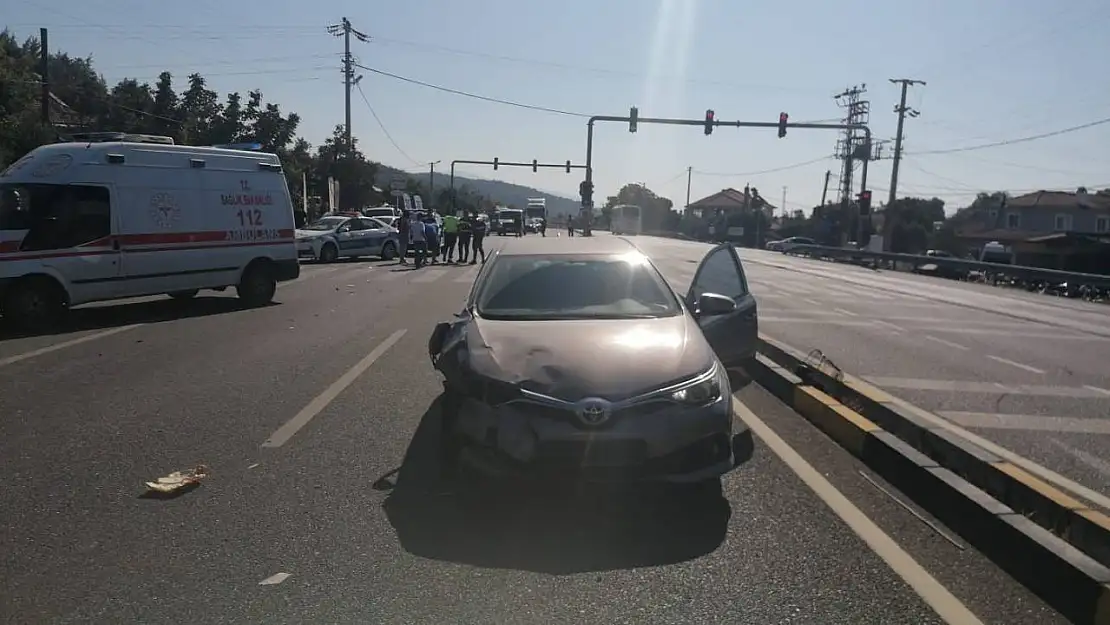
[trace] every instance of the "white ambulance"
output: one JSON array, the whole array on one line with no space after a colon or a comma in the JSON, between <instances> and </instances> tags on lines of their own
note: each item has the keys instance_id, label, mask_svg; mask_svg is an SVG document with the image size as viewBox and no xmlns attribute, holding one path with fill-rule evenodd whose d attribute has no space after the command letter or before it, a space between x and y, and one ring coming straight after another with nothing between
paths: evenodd
<instances>
[{"instance_id":1,"label":"white ambulance","mask_svg":"<svg viewBox=\"0 0 1110 625\"><path fill-rule=\"evenodd\" d=\"M271 302L278 282L299 277L293 208L278 156L249 150L173 145L171 138L119 134L120 141L63 143L41 146L0 173L0 314L7 322L25 326L41 326L56 322L68 307L90 302L159 294L181 299L193 298L199 290L236 287L238 296L248 305L257 306Z\"/></svg>"}]
</instances>

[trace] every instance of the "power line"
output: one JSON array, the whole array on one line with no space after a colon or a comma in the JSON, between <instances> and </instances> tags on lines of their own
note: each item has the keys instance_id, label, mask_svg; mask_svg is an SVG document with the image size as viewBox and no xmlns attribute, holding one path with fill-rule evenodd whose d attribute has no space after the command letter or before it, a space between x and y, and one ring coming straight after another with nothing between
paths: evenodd
<instances>
[{"instance_id":1,"label":"power line","mask_svg":"<svg viewBox=\"0 0 1110 625\"><path fill-rule=\"evenodd\" d=\"M643 73L580 65L575 65L557 62L496 54L449 47L435 44L379 37L375 37L376 42L433 50L463 56L559 69L641 79L649 76ZM698 84L748 89L776 90L804 92L811 91L783 86L751 84L695 79L672 75L670 76L652 76L652 80L672 80L689 84Z\"/></svg>"},{"instance_id":2,"label":"power line","mask_svg":"<svg viewBox=\"0 0 1110 625\"><path fill-rule=\"evenodd\" d=\"M907 153L915 156L958 153L1017 144L1058 136L1110 123L1110 117L1090 122L1040 134L988 143L955 148L909 152Z\"/></svg>"},{"instance_id":3,"label":"power line","mask_svg":"<svg viewBox=\"0 0 1110 625\"><path fill-rule=\"evenodd\" d=\"M587 114L527 104L476 94L421 81L380 70L355 63L356 67L366 71L401 81L452 94L488 102L501 104L531 110L582 118L592 117Z\"/></svg>"},{"instance_id":4,"label":"power line","mask_svg":"<svg viewBox=\"0 0 1110 625\"><path fill-rule=\"evenodd\" d=\"M699 170L693 170L697 175L727 177L740 177L761 175L780 172L798 168L828 160L831 157L825 156L802 162L775 168L757 171L732 173L711 172L707 172Z\"/></svg>"},{"instance_id":5,"label":"power line","mask_svg":"<svg viewBox=\"0 0 1110 625\"><path fill-rule=\"evenodd\" d=\"M378 124L386 138L401 155L416 165L422 166L425 164L413 158L401 148L389 132L384 124L375 111L362 89L360 84L355 83L355 86L361 98L364 102L373 117Z\"/></svg>"}]
</instances>

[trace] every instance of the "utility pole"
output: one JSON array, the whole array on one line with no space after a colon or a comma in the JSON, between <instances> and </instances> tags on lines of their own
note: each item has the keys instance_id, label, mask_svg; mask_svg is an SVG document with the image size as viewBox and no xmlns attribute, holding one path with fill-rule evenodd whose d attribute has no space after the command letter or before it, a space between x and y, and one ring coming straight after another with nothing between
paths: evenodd
<instances>
[{"instance_id":1,"label":"utility pole","mask_svg":"<svg viewBox=\"0 0 1110 625\"><path fill-rule=\"evenodd\" d=\"M433 193L434 187L434 180L435 166L442 161L438 160L433 162L429 162L429 205L434 207L436 204Z\"/></svg>"},{"instance_id":2,"label":"utility pole","mask_svg":"<svg viewBox=\"0 0 1110 625\"><path fill-rule=\"evenodd\" d=\"M828 188L831 176L831 170L827 170L824 176L824 180L823 189L820 206L822 210L825 205L827 200L827 196Z\"/></svg>"},{"instance_id":3,"label":"utility pole","mask_svg":"<svg viewBox=\"0 0 1110 625\"><path fill-rule=\"evenodd\" d=\"M783 216L784 218L787 214L786 201L787 187L786 185L782 185L782 193L781 208L783 212Z\"/></svg>"},{"instance_id":4,"label":"utility pole","mask_svg":"<svg viewBox=\"0 0 1110 625\"><path fill-rule=\"evenodd\" d=\"M50 96L51 92L50 87L48 60L49 62L48 45L48 28L40 28L40 67L41 83L40 110L41 122L47 127L51 126L50 103Z\"/></svg>"},{"instance_id":5,"label":"utility pole","mask_svg":"<svg viewBox=\"0 0 1110 625\"><path fill-rule=\"evenodd\" d=\"M688 211L690 203L691 190L692 174L692 166L688 166L687 171L686 201L685 206L686 211Z\"/></svg>"},{"instance_id":6,"label":"utility pole","mask_svg":"<svg viewBox=\"0 0 1110 625\"><path fill-rule=\"evenodd\" d=\"M345 139L348 149L352 147L351 94L352 88L357 81L354 69L355 61L350 48L350 39L353 34L359 41L366 42L370 40L369 36L354 28L348 18L342 17L341 23L329 25L326 30L334 36L344 38L344 52L342 62L342 72L344 77L345 95Z\"/></svg>"},{"instance_id":7,"label":"utility pole","mask_svg":"<svg viewBox=\"0 0 1110 625\"><path fill-rule=\"evenodd\" d=\"M868 143L865 135L854 128L850 128L845 130L842 138L837 141L835 157L842 161L839 195L839 201L845 225L850 226L841 232L841 243L846 242L848 237L854 233L858 240L864 238L867 228L867 220L862 219L853 208L856 204L853 186L854 168L857 161L875 161L881 158L882 145L878 142ZM866 92L866 84L860 84L846 89L834 97L840 107L846 111L842 123L846 125L865 125L869 124L870 102L861 98ZM851 224L857 225L852 229Z\"/></svg>"},{"instance_id":8,"label":"utility pole","mask_svg":"<svg viewBox=\"0 0 1110 625\"><path fill-rule=\"evenodd\" d=\"M888 79L893 84L901 84L901 95L899 105L894 108L894 112L898 115L890 186L888 200L888 204L893 204L897 198L897 189L899 168L902 154L902 149L904 122L907 115L912 118L918 117L920 112L906 105L908 87L915 85L926 85L925 81L910 79Z\"/></svg>"}]
</instances>

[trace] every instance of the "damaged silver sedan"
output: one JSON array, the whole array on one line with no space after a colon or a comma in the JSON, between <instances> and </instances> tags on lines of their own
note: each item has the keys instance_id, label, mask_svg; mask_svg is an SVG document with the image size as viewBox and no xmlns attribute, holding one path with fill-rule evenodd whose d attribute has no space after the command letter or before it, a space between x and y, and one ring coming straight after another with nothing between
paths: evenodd
<instances>
[{"instance_id":1,"label":"damaged silver sedan","mask_svg":"<svg viewBox=\"0 0 1110 625\"><path fill-rule=\"evenodd\" d=\"M445 461L490 475L542 476L585 481L655 481L682 484L713 484L736 463L734 438L750 437L750 432L735 432L729 371L753 359L758 329L756 308L735 250L728 244L712 249L701 262L686 298L677 296L652 263L629 242L616 237L586 239L549 239L505 248L481 270L465 306L454 321L438 324L428 344L434 367L444 375L444 419Z\"/></svg>"}]
</instances>

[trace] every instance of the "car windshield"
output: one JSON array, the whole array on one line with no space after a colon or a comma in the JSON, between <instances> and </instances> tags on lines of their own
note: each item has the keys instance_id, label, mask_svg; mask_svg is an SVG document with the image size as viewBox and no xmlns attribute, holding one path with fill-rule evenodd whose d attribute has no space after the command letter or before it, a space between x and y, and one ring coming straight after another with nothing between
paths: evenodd
<instances>
[{"instance_id":1,"label":"car windshield","mask_svg":"<svg viewBox=\"0 0 1110 625\"><path fill-rule=\"evenodd\" d=\"M304 230L323 231L333 230L343 224L349 218L345 217L336 217L324 217L305 227Z\"/></svg>"},{"instance_id":2,"label":"car windshield","mask_svg":"<svg viewBox=\"0 0 1110 625\"><path fill-rule=\"evenodd\" d=\"M678 315L681 309L672 292L652 265L639 253L617 255L568 255L546 256L535 255L501 256L494 261L478 291L477 311L480 316L491 319L512 320L653 318Z\"/></svg>"}]
</instances>

